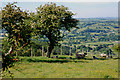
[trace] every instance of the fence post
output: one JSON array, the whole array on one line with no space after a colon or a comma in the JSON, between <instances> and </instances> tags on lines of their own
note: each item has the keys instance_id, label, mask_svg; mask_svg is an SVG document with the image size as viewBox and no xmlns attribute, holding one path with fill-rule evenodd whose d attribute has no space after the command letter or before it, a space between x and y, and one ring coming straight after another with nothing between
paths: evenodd
<instances>
[{"instance_id":1,"label":"fence post","mask_svg":"<svg viewBox=\"0 0 120 80\"><path fill-rule=\"evenodd\" d=\"M42 46L42 56L44 56L44 46Z\"/></svg>"},{"instance_id":2,"label":"fence post","mask_svg":"<svg viewBox=\"0 0 120 80\"><path fill-rule=\"evenodd\" d=\"M71 56L71 45L70 48L70 52L69 56Z\"/></svg>"},{"instance_id":3,"label":"fence post","mask_svg":"<svg viewBox=\"0 0 120 80\"><path fill-rule=\"evenodd\" d=\"M61 46L61 56L62 54L62 44Z\"/></svg>"},{"instance_id":4,"label":"fence post","mask_svg":"<svg viewBox=\"0 0 120 80\"><path fill-rule=\"evenodd\" d=\"M31 46L31 57L33 57L32 48Z\"/></svg>"}]
</instances>

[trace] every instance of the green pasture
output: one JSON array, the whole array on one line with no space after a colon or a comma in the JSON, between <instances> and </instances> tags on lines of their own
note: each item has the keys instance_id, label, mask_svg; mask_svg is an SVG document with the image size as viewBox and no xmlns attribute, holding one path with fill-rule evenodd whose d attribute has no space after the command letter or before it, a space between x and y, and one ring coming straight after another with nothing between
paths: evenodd
<instances>
[{"instance_id":1,"label":"green pasture","mask_svg":"<svg viewBox=\"0 0 120 80\"><path fill-rule=\"evenodd\" d=\"M84 43L79 45L97 45L110 44L116 44L116 42L96 42L92 43L93 42L89 43Z\"/></svg>"},{"instance_id":2,"label":"green pasture","mask_svg":"<svg viewBox=\"0 0 120 80\"><path fill-rule=\"evenodd\" d=\"M66 57L71 57L69 56L60 56L60 59L56 59L50 58L51 59L44 57L20 57L19 59L20 61L15 63L15 66L9 69L13 74L14 76L14 78L117 78L118 76L118 59L104 59L100 58L99 60L93 60L92 58L80 59L75 59L73 55L72 58L73 59L66 59ZM11 75L6 72L5 72L1 75L5 78L7 78Z\"/></svg>"}]
</instances>

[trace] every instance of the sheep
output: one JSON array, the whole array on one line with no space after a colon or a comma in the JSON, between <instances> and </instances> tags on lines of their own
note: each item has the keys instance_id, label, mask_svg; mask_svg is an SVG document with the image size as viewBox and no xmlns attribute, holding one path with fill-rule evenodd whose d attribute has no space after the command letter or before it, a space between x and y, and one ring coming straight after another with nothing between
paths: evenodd
<instances>
[{"instance_id":1,"label":"sheep","mask_svg":"<svg viewBox=\"0 0 120 80\"><path fill-rule=\"evenodd\" d=\"M107 58L108 57L107 54L100 54L100 57L103 57Z\"/></svg>"}]
</instances>

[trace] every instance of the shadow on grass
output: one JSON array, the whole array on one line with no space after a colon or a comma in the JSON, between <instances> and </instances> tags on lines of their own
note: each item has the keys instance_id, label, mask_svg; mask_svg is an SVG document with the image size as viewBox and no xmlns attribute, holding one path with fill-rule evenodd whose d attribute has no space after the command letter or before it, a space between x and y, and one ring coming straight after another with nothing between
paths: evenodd
<instances>
[{"instance_id":1,"label":"shadow on grass","mask_svg":"<svg viewBox=\"0 0 120 80\"><path fill-rule=\"evenodd\" d=\"M120 58L113 58L113 59L117 60L116 59L120 60Z\"/></svg>"},{"instance_id":2,"label":"shadow on grass","mask_svg":"<svg viewBox=\"0 0 120 80\"><path fill-rule=\"evenodd\" d=\"M96 59L90 58L86 58L80 59L72 58L72 60L109 60L106 58L100 58Z\"/></svg>"},{"instance_id":3,"label":"shadow on grass","mask_svg":"<svg viewBox=\"0 0 120 80\"><path fill-rule=\"evenodd\" d=\"M88 63L88 61L85 61L85 60L109 60L105 58L93 59L93 58L76 59L76 58L72 58L72 59L42 59L42 60L41 59L27 59L28 62L46 62L46 63L67 63L67 62L75 62L75 63L81 62L81 63ZM84 61L83 61L84 60Z\"/></svg>"},{"instance_id":4,"label":"shadow on grass","mask_svg":"<svg viewBox=\"0 0 120 80\"><path fill-rule=\"evenodd\" d=\"M88 63L88 61L82 61L70 60L66 60L68 59L64 60L59 59L55 60L57 59L47 60L34 59L27 59L28 62L41 62L54 63L62 63L73 62L78 63L76 62Z\"/></svg>"},{"instance_id":5,"label":"shadow on grass","mask_svg":"<svg viewBox=\"0 0 120 80\"><path fill-rule=\"evenodd\" d=\"M100 58L96 59L90 58L85 58L81 59L73 58L70 60L108 60L108 58ZM67 57L60 57L57 59L67 59Z\"/></svg>"},{"instance_id":6,"label":"shadow on grass","mask_svg":"<svg viewBox=\"0 0 120 80\"><path fill-rule=\"evenodd\" d=\"M106 58L100 58L96 59L90 58L85 58L85 60L109 60Z\"/></svg>"}]
</instances>

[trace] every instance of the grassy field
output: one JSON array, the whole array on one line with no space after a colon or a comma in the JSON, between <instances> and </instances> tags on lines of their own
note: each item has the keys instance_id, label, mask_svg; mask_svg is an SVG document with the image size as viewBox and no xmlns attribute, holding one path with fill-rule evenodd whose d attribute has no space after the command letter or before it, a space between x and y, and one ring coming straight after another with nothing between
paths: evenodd
<instances>
[{"instance_id":1,"label":"grassy field","mask_svg":"<svg viewBox=\"0 0 120 80\"><path fill-rule=\"evenodd\" d=\"M15 79L16 78L117 78L118 76L118 59L107 59L107 60L105 59L93 60L89 58L83 59L53 59L51 58L49 59L45 57L20 57L20 61L16 63L14 67L10 68L10 70L13 74ZM9 76L10 75L6 72L4 72L3 75L4 78L8 78ZM64 57L60 57L63 58L68 57L66 56Z\"/></svg>"}]
</instances>

